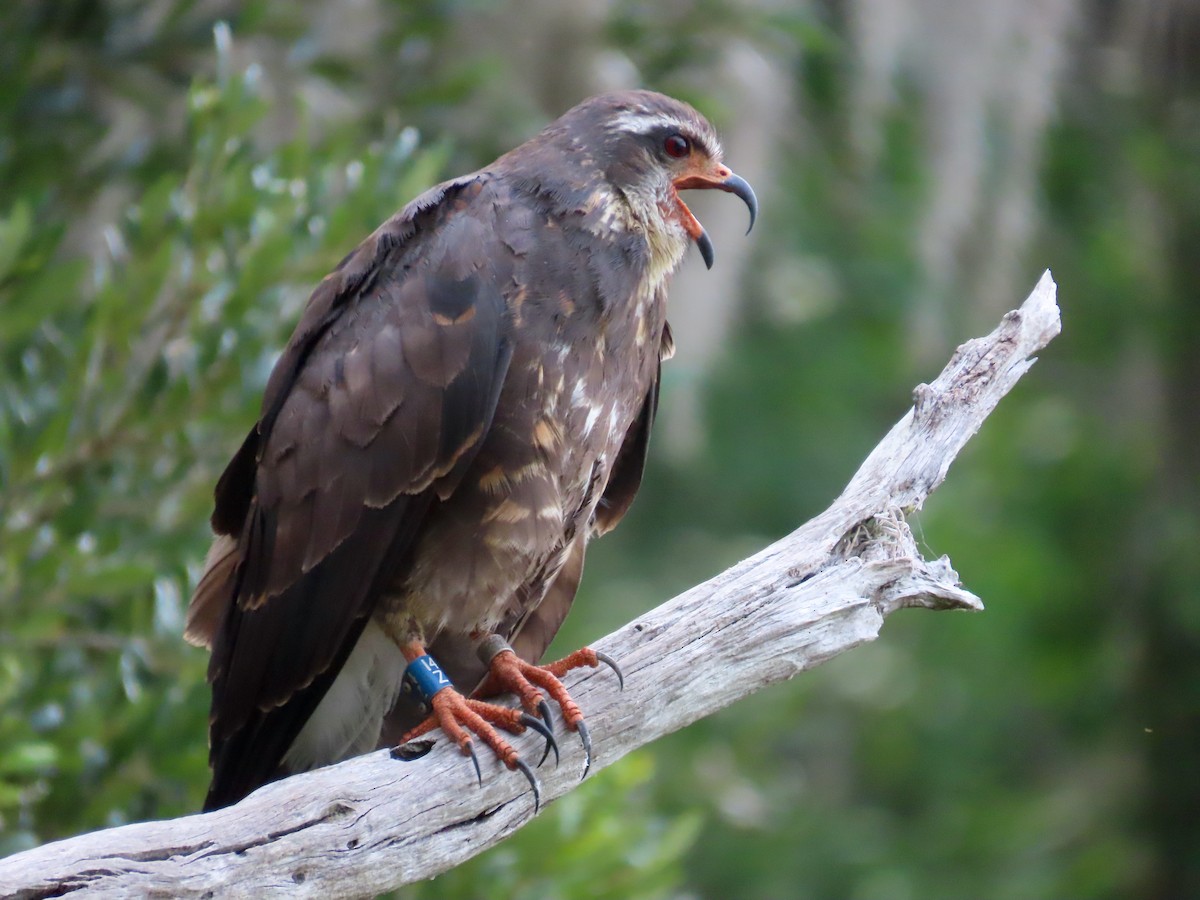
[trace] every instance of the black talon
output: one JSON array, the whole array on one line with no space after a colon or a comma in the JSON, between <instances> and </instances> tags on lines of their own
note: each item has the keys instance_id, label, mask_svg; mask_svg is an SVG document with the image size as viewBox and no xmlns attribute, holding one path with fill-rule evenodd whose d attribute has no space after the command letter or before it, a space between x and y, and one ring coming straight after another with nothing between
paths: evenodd
<instances>
[{"instance_id":1,"label":"black talon","mask_svg":"<svg viewBox=\"0 0 1200 900\"><path fill-rule=\"evenodd\" d=\"M624 685L624 677L622 671L614 659L605 653L598 651L593 651L598 661L603 663L612 669L618 678L619 684L619 689L623 691Z\"/></svg>"},{"instance_id":2,"label":"black talon","mask_svg":"<svg viewBox=\"0 0 1200 900\"><path fill-rule=\"evenodd\" d=\"M518 758L515 762L515 767L526 777L530 784L534 794L534 815L540 810L540 787L535 775L524 760Z\"/></svg>"},{"instance_id":3,"label":"black talon","mask_svg":"<svg viewBox=\"0 0 1200 900\"><path fill-rule=\"evenodd\" d=\"M559 749L552 731L541 721L535 717L522 713L521 724L536 731L546 739L546 746L542 757L538 764L539 768L544 763L549 753L553 748L556 758L556 766L559 761Z\"/></svg>"},{"instance_id":4,"label":"black talon","mask_svg":"<svg viewBox=\"0 0 1200 900\"><path fill-rule=\"evenodd\" d=\"M463 746L464 746L468 753L474 766L477 776L478 784L482 789L482 776L479 762L473 746L473 742L468 739Z\"/></svg>"},{"instance_id":5,"label":"black talon","mask_svg":"<svg viewBox=\"0 0 1200 900\"><path fill-rule=\"evenodd\" d=\"M585 752L585 763L583 772L581 776L581 781L585 778L590 768L592 748L590 736L586 725L584 721L580 720L576 725L576 729L580 736Z\"/></svg>"},{"instance_id":6,"label":"black talon","mask_svg":"<svg viewBox=\"0 0 1200 900\"><path fill-rule=\"evenodd\" d=\"M551 713L550 708L546 700L543 699L539 702L538 707L541 718L552 733L554 729L554 725Z\"/></svg>"}]
</instances>

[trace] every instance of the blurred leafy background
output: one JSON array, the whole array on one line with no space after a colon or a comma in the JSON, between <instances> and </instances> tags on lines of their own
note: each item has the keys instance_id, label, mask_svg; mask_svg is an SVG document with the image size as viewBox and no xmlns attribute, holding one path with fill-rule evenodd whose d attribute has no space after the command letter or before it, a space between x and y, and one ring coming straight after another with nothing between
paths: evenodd
<instances>
[{"instance_id":1,"label":"blurred leafy background","mask_svg":"<svg viewBox=\"0 0 1200 900\"><path fill-rule=\"evenodd\" d=\"M783 534L823 508L958 342L990 329L1049 265L1059 281L1065 331L979 434L914 524L931 554L946 553L989 608L985 615L898 615L879 641L664 740L599 775L500 848L404 896L572 898L1177 898L1200 896L1200 53L1200 4L1193 0L963 0L713 0L591 3L362 0L11 0L0 9L0 854L103 826L195 811L206 783L204 655L180 641L183 612L206 547L212 484L253 418L266 375L314 283L374 225L431 182L481 165L587 94L608 87L647 85L696 102L723 130L730 164L759 188L764 220L749 241L729 204L697 202L720 252L711 274L691 258L677 281L671 312L681 352L668 368L661 425L644 493L622 528L597 546L561 647L590 640Z\"/></svg>"}]
</instances>

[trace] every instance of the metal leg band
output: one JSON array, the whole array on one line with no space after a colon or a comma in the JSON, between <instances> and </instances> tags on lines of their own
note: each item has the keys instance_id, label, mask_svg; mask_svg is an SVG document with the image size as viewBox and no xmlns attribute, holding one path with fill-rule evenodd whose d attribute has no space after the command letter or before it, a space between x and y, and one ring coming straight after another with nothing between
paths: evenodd
<instances>
[{"instance_id":1,"label":"metal leg band","mask_svg":"<svg viewBox=\"0 0 1200 900\"><path fill-rule=\"evenodd\" d=\"M498 655L503 652L508 651L512 652L511 646L502 638L499 635L491 634L481 643L477 649L478 658L486 665L490 665L492 660Z\"/></svg>"}]
</instances>

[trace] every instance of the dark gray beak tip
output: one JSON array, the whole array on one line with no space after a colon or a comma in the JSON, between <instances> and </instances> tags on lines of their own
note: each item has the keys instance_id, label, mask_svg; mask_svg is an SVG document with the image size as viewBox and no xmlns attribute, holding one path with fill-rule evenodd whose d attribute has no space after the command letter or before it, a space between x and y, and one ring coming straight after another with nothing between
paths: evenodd
<instances>
[{"instance_id":1,"label":"dark gray beak tip","mask_svg":"<svg viewBox=\"0 0 1200 900\"><path fill-rule=\"evenodd\" d=\"M756 196L751 186L746 180L735 174L731 174L722 184L722 188L743 200L749 209L750 221L747 234L752 230L756 220L759 206Z\"/></svg>"},{"instance_id":2,"label":"dark gray beak tip","mask_svg":"<svg viewBox=\"0 0 1200 900\"><path fill-rule=\"evenodd\" d=\"M698 248L707 268L711 269L714 263L715 255L714 246L707 232L702 230L700 235L695 242Z\"/></svg>"}]
</instances>

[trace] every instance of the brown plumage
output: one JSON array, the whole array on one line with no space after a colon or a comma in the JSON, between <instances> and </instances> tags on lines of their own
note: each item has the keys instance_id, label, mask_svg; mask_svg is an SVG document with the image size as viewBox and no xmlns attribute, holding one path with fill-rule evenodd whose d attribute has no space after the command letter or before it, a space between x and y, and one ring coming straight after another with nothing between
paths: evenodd
<instances>
[{"instance_id":1,"label":"brown plumage","mask_svg":"<svg viewBox=\"0 0 1200 900\"><path fill-rule=\"evenodd\" d=\"M711 265L711 244L675 190L708 186L737 193L756 211L750 186L722 166L715 132L691 107L656 93L637 91L598 96L573 109L533 139L482 170L432 188L375 231L318 286L268 382L260 418L218 482L212 523L217 536L189 610L186 638L210 649L212 782L205 809L228 805L268 780L376 748L384 715L393 710L384 739L394 739L416 722L412 707L395 704L407 657L427 647L459 687L470 692L488 672L474 649L491 632L507 639L521 658L535 664L562 622L578 587L587 541L618 523L639 487L658 395L659 366L671 347L665 316L665 283L693 239Z\"/></svg>"}]
</instances>

